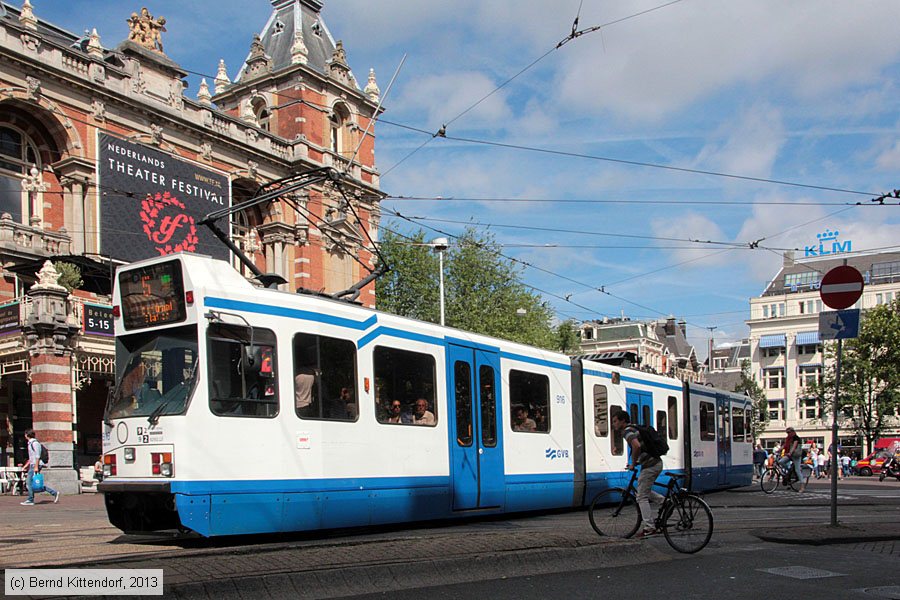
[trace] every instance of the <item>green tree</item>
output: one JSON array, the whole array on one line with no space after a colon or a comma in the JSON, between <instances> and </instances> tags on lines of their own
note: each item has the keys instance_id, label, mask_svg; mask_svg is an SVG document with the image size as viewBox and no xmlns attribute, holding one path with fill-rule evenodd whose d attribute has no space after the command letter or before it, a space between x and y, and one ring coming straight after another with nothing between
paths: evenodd
<instances>
[{"instance_id":1,"label":"green tree","mask_svg":"<svg viewBox=\"0 0 900 600\"><path fill-rule=\"evenodd\" d=\"M557 347L560 352L571 355L576 354L579 350L579 345L580 339L577 332L578 328L575 322L571 319L559 323L555 330Z\"/></svg>"},{"instance_id":2,"label":"green tree","mask_svg":"<svg viewBox=\"0 0 900 600\"><path fill-rule=\"evenodd\" d=\"M447 326L550 349L558 349L556 334L551 326L552 310L539 296L529 291L520 280L521 268L500 254L500 247L490 234L480 234L471 227L453 241L444 258L445 282L445 321ZM439 322L438 259L426 244L424 232L420 230L410 237L401 237L387 232L380 244L381 252L392 271L376 282L377 305L380 310L433 322Z\"/></svg>"},{"instance_id":3,"label":"green tree","mask_svg":"<svg viewBox=\"0 0 900 600\"><path fill-rule=\"evenodd\" d=\"M380 242L380 251L391 270L376 281L377 308L386 312L435 323L439 322L439 273L438 258L426 244L424 231L420 231L407 238L386 231Z\"/></svg>"},{"instance_id":4,"label":"green tree","mask_svg":"<svg viewBox=\"0 0 900 600\"><path fill-rule=\"evenodd\" d=\"M66 288L69 293L76 289L80 288L83 284L82 274L80 268L75 264L60 261L53 264L59 275L58 284Z\"/></svg>"},{"instance_id":5,"label":"green tree","mask_svg":"<svg viewBox=\"0 0 900 600\"><path fill-rule=\"evenodd\" d=\"M888 305L880 305L863 313L858 338L844 341L842 356L838 421L841 428L849 429L865 439L867 452L871 452L874 443L886 429L897 426L897 414L900 409L900 299ZM822 404L823 421L830 423L834 396L836 371L836 343L829 345L826 351L827 365L821 382L810 389Z\"/></svg>"},{"instance_id":6,"label":"green tree","mask_svg":"<svg viewBox=\"0 0 900 600\"><path fill-rule=\"evenodd\" d=\"M764 391L751 375L751 364L749 360L743 360L741 363L741 373L740 380L735 386L734 390L735 392L744 394L751 398L753 408L751 412L751 420L750 425L754 440L758 440L761 435L766 429L769 423L768 402Z\"/></svg>"}]
</instances>

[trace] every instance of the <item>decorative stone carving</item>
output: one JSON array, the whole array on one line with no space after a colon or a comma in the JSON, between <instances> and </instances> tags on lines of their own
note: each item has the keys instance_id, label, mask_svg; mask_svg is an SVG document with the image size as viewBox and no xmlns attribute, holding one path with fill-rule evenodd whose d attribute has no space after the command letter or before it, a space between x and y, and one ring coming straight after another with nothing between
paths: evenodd
<instances>
[{"instance_id":1,"label":"decorative stone carving","mask_svg":"<svg viewBox=\"0 0 900 600\"><path fill-rule=\"evenodd\" d=\"M243 79L248 80L267 74L271 71L271 66L269 57L265 54L265 49L258 34L255 34L251 45L250 54L246 62L246 68L244 72Z\"/></svg>"},{"instance_id":2,"label":"decorative stone carving","mask_svg":"<svg viewBox=\"0 0 900 600\"><path fill-rule=\"evenodd\" d=\"M203 78L200 84L197 96L198 101L202 104L206 106L210 106L212 96L205 78Z\"/></svg>"},{"instance_id":3,"label":"decorative stone carving","mask_svg":"<svg viewBox=\"0 0 900 600\"><path fill-rule=\"evenodd\" d=\"M208 142L203 142L200 146L200 159L207 161L212 161L212 145Z\"/></svg>"},{"instance_id":4,"label":"decorative stone carving","mask_svg":"<svg viewBox=\"0 0 900 600\"><path fill-rule=\"evenodd\" d=\"M309 52L304 39L302 31L302 24L298 22L296 25L293 44L291 48L291 60L293 64L307 64Z\"/></svg>"},{"instance_id":5,"label":"decorative stone carving","mask_svg":"<svg viewBox=\"0 0 900 600\"><path fill-rule=\"evenodd\" d=\"M26 79L28 97L32 100L37 100L41 95L41 81L35 77L27 76Z\"/></svg>"},{"instance_id":6,"label":"decorative stone carving","mask_svg":"<svg viewBox=\"0 0 900 600\"><path fill-rule=\"evenodd\" d=\"M87 46L87 50L89 55L94 56L101 58L103 57L103 50L102 46L100 42L100 37L95 27L91 32Z\"/></svg>"},{"instance_id":7,"label":"decorative stone carving","mask_svg":"<svg viewBox=\"0 0 900 600\"><path fill-rule=\"evenodd\" d=\"M258 137L259 135L256 129L251 128L247 128L246 133L247 139L249 143L254 144L258 141Z\"/></svg>"},{"instance_id":8,"label":"decorative stone carving","mask_svg":"<svg viewBox=\"0 0 900 600\"><path fill-rule=\"evenodd\" d=\"M60 274L55 268L53 264L50 260L47 260L38 273L38 283L34 285L31 289L39 288L42 289L50 289L58 291L65 291L66 288L58 284Z\"/></svg>"},{"instance_id":9,"label":"decorative stone carving","mask_svg":"<svg viewBox=\"0 0 900 600\"><path fill-rule=\"evenodd\" d=\"M41 39L35 35L31 35L28 33L23 33L20 35L20 39L24 47L28 50L32 52L37 52L37 51L41 45Z\"/></svg>"},{"instance_id":10,"label":"decorative stone carving","mask_svg":"<svg viewBox=\"0 0 900 600\"><path fill-rule=\"evenodd\" d=\"M105 110L105 103L98 99L93 99L91 105L91 115L94 120L100 121L104 121L106 117Z\"/></svg>"},{"instance_id":11,"label":"decorative stone carving","mask_svg":"<svg viewBox=\"0 0 900 600\"><path fill-rule=\"evenodd\" d=\"M152 123L150 126L150 143L157 146L161 145L163 141L163 130L162 126Z\"/></svg>"},{"instance_id":12,"label":"decorative stone carving","mask_svg":"<svg viewBox=\"0 0 900 600\"><path fill-rule=\"evenodd\" d=\"M128 40L134 42L143 47L164 54L161 33L166 31L165 25L167 20L162 16L155 20L146 7L142 7L140 15L133 13L127 21L130 29Z\"/></svg>"},{"instance_id":13,"label":"decorative stone carving","mask_svg":"<svg viewBox=\"0 0 900 600\"><path fill-rule=\"evenodd\" d=\"M346 58L346 53L343 47L342 41L338 39L332 57L328 64L331 76L345 83L350 83L350 68Z\"/></svg>"},{"instance_id":14,"label":"decorative stone carving","mask_svg":"<svg viewBox=\"0 0 900 600\"><path fill-rule=\"evenodd\" d=\"M374 68L371 68L368 76L368 82L363 91L372 101L377 103L380 98L380 89L377 84Z\"/></svg>"},{"instance_id":15,"label":"decorative stone carving","mask_svg":"<svg viewBox=\"0 0 900 600\"><path fill-rule=\"evenodd\" d=\"M247 172L250 179L257 180L258 178L258 168L259 166L257 162L248 159L247 168Z\"/></svg>"},{"instance_id":16,"label":"decorative stone carving","mask_svg":"<svg viewBox=\"0 0 900 600\"><path fill-rule=\"evenodd\" d=\"M142 71L138 65L132 79L132 88L133 92L139 94L143 94L146 90L146 83L143 77Z\"/></svg>"},{"instance_id":17,"label":"decorative stone carving","mask_svg":"<svg viewBox=\"0 0 900 600\"><path fill-rule=\"evenodd\" d=\"M24 0L23 5L20 12L19 19L20 24L27 29L33 30L37 30L37 20L33 13L33 7L29 0Z\"/></svg>"},{"instance_id":18,"label":"decorative stone carving","mask_svg":"<svg viewBox=\"0 0 900 600\"><path fill-rule=\"evenodd\" d=\"M224 92L227 86L231 84L231 82L227 75L226 65L225 64L224 59L220 59L216 76L214 80L215 92L217 94Z\"/></svg>"},{"instance_id":19,"label":"decorative stone carving","mask_svg":"<svg viewBox=\"0 0 900 600\"><path fill-rule=\"evenodd\" d=\"M179 110L183 109L183 97L184 83L179 78L175 77L173 80L169 90L168 103L170 106Z\"/></svg>"}]
</instances>

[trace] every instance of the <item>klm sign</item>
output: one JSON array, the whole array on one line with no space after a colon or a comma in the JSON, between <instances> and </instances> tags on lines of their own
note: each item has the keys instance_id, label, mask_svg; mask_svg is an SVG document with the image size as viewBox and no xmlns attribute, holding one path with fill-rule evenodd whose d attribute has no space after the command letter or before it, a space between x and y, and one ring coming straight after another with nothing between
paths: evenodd
<instances>
[{"instance_id":1,"label":"klm sign","mask_svg":"<svg viewBox=\"0 0 900 600\"><path fill-rule=\"evenodd\" d=\"M852 242L849 240L842 242L838 241L839 231L832 231L827 229L822 233L817 234L818 244L810 246L805 246L805 257L827 256L833 254L848 252L852 252Z\"/></svg>"}]
</instances>

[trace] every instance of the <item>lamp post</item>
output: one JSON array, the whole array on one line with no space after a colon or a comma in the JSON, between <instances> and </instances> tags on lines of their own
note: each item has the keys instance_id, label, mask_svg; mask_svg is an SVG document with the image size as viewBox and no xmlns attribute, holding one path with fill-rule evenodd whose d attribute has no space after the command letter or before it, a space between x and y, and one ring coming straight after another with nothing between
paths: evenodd
<instances>
[{"instance_id":1,"label":"lamp post","mask_svg":"<svg viewBox=\"0 0 900 600\"><path fill-rule=\"evenodd\" d=\"M444 282L443 261L444 252L448 249L449 245L447 238L435 238L430 245L434 252L438 253L439 259L439 286L440 308L440 325L445 326Z\"/></svg>"}]
</instances>

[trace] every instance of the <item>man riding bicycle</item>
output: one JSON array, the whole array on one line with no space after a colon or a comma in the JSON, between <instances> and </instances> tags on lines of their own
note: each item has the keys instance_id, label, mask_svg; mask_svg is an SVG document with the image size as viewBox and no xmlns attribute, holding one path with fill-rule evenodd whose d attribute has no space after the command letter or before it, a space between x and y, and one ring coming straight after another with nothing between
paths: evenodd
<instances>
[{"instance_id":1,"label":"man riding bicycle","mask_svg":"<svg viewBox=\"0 0 900 600\"><path fill-rule=\"evenodd\" d=\"M658 457L652 456L642 448L640 433L636 427L630 424L629 414L624 409L614 413L611 417L611 423L614 430L622 434L631 449L630 463L626 468L633 471L640 464L641 470L638 478L636 499L640 510L643 527L636 537L643 538L657 533L654 518L649 505L651 497L655 502L662 502L664 499L662 495L652 490L652 486L661 472L663 467L662 460Z\"/></svg>"},{"instance_id":2,"label":"man riding bicycle","mask_svg":"<svg viewBox=\"0 0 900 600\"><path fill-rule=\"evenodd\" d=\"M800 483L799 492L804 492L806 485L801 471L802 457L802 445L799 437L796 433L793 427L787 427L785 440L782 445L784 456L778 461L786 470L788 467L788 463L793 462L793 467L798 479Z\"/></svg>"}]
</instances>

